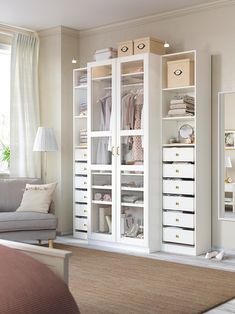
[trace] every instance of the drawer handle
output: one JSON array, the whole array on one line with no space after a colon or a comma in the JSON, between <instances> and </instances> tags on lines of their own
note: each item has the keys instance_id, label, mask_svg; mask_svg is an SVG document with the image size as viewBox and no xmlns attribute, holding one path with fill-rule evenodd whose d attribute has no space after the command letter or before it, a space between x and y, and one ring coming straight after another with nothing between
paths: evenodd
<instances>
[{"instance_id":1,"label":"drawer handle","mask_svg":"<svg viewBox=\"0 0 235 314\"><path fill-rule=\"evenodd\" d=\"M146 45L143 43L141 43L137 45L137 48L141 50L143 50L144 49Z\"/></svg>"},{"instance_id":2,"label":"drawer handle","mask_svg":"<svg viewBox=\"0 0 235 314\"><path fill-rule=\"evenodd\" d=\"M83 224L84 227L87 227L87 224Z\"/></svg>"},{"instance_id":3,"label":"drawer handle","mask_svg":"<svg viewBox=\"0 0 235 314\"><path fill-rule=\"evenodd\" d=\"M83 157L87 157L87 156L86 152L83 156Z\"/></svg>"},{"instance_id":4,"label":"drawer handle","mask_svg":"<svg viewBox=\"0 0 235 314\"><path fill-rule=\"evenodd\" d=\"M85 167L82 169L85 171L88 169Z\"/></svg>"},{"instance_id":5,"label":"drawer handle","mask_svg":"<svg viewBox=\"0 0 235 314\"><path fill-rule=\"evenodd\" d=\"M179 206L179 202L176 202L175 205L178 206Z\"/></svg>"},{"instance_id":6,"label":"drawer handle","mask_svg":"<svg viewBox=\"0 0 235 314\"><path fill-rule=\"evenodd\" d=\"M85 212L83 213L87 213L87 210L86 209L82 210Z\"/></svg>"},{"instance_id":7,"label":"drawer handle","mask_svg":"<svg viewBox=\"0 0 235 314\"><path fill-rule=\"evenodd\" d=\"M179 222L179 219L178 218L174 219L177 221L175 222Z\"/></svg>"},{"instance_id":8,"label":"drawer handle","mask_svg":"<svg viewBox=\"0 0 235 314\"><path fill-rule=\"evenodd\" d=\"M174 187L177 189L179 189L179 186Z\"/></svg>"},{"instance_id":9,"label":"drawer handle","mask_svg":"<svg viewBox=\"0 0 235 314\"><path fill-rule=\"evenodd\" d=\"M175 154L177 158L178 157L181 155L178 153Z\"/></svg>"},{"instance_id":10,"label":"drawer handle","mask_svg":"<svg viewBox=\"0 0 235 314\"><path fill-rule=\"evenodd\" d=\"M180 172L177 168L176 171L176 173L179 173Z\"/></svg>"},{"instance_id":11,"label":"drawer handle","mask_svg":"<svg viewBox=\"0 0 235 314\"><path fill-rule=\"evenodd\" d=\"M178 239L180 238L180 237L177 233L175 237Z\"/></svg>"},{"instance_id":12,"label":"drawer handle","mask_svg":"<svg viewBox=\"0 0 235 314\"><path fill-rule=\"evenodd\" d=\"M87 182L84 182L84 185L87 185Z\"/></svg>"},{"instance_id":13,"label":"drawer handle","mask_svg":"<svg viewBox=\"0 0 235 314\"><path fill-rule=\"evenodd\" d=\"M87 196L84 196L84 199L87 199Z\"/></svg>"}]
</instances>

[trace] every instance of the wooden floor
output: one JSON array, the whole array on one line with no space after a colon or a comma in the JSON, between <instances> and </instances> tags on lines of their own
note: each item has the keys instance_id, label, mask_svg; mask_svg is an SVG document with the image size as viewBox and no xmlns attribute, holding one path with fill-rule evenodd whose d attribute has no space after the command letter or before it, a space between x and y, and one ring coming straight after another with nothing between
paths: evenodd
<instances>
[{"instance_id":1,"label":"wooden floor","mask_svg":"<svg viewBox=\"0 0 235 314\"><path fill-rule=\"evenodd\" d=\"M71 245L97 249L120 253L126 253L137 256L142 256L154 259L169 261L185 264L201 267L205 267L235 272L235 252L227 252L224 260L220 262L214 259L210 260L206 260L204 256L189 256L177 254L171 254L162 252L158 252L150 254L144 254L141 252L137 252L129 251L121 249L116 249L104 247L100 247L89 245L85 242L74 238L71 236L65 236L61 237L57 237L57 239L55 242ZM228 314L235 313L235 299L234 299L214 309L207 312L209 314Z\"/></svg>"}]
</instances>

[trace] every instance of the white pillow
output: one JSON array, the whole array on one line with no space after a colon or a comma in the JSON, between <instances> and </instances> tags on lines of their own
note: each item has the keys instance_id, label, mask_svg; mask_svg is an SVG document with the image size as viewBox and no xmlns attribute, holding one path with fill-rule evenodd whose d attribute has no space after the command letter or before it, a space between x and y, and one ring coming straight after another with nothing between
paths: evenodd
<instances>
[{"instance_id":1,"label":"white pillow","mask_svg":"<svg viewBox=\"0 0 235 314\"><path fill-rule=\"evenodd\" d=\"M48 213L50 204L51 204L53 192L54 192L56 187L57 183L50 183L52 184L36 185L26 184L26 186L21 203L17 211L32 211L39 212Z\"/></svg>"}]
</instances>

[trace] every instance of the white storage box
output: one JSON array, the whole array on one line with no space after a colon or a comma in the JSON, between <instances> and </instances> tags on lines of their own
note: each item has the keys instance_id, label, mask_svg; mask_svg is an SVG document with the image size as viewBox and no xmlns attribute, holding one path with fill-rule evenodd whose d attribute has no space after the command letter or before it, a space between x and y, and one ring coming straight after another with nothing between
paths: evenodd
<instances>
[{"instance_id":1,"label":"white storage box","mask_svg":"<svg viewBox=\"0 0 235 314\"><path fill-rule=\"evenodd\" d=\"M180 59L182 60L168 61L167 64L167 87L170 88L182 87L187 86L194 85L194 63L192 60L188 59Z\"/></svg>"},{"instance_id":2,"label":"white storage box","mask_svg":"<svg viewBox=\"0 0 235 314\"><path fill-rule=\"evenodd\" d=\"M94 60L97 61L108 60L106 59L116 58L117 56L117 50L113 48L104 48L106 49L96 50L96 51L94 55Z\"/></svg>"}]
</instances>

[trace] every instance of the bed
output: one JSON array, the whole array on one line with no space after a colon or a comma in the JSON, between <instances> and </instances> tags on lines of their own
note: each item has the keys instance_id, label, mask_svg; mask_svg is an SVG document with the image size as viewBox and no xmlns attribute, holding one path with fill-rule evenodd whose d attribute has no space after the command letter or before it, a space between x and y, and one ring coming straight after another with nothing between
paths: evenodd
<instances>
[{"instance_id":1,"label":"bed","mask_svg":"<svg viewBox=\"0 0 235 314\"><path fill-rule=\"evenodd\" d=\"M14 242L2 240L0 240L0 313L7 314L76 314L80 313L78 307L71 294L67 285L68 281L68 259L72 252L70 252Z\"/></svg>"}]
</instances>

